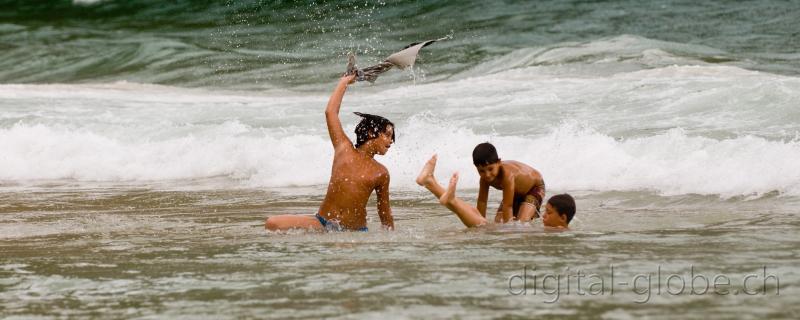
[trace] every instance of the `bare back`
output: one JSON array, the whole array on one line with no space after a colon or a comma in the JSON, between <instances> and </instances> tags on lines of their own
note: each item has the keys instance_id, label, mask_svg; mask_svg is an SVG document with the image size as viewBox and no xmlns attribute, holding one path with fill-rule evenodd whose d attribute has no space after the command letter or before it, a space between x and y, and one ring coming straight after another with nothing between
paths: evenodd
<instances>
[{"instance_id":1,"label":"bare back","mask_svg":"<svg viewBox=\"0 0 800 320\"><path fill-rule=\"evenodd\" d=\"M366 205L372 192L376 192L378 199L378 214L384 227L393 229L393 219L389 202L389 177L388 170L373 158L376 153L384 154L391 143L386 141L386 136L380 136L357 149L344 132L339 117L339 111L342 99L348 84L353 81L353 75L342 78L330 99L325 111L326 121L330 138L335 151L329 184L325 197L320 207L318 214L327 220L337 220L340 225L348 229L359 229L366 226Z\"/></svg>"},{"instance_id":2,"label":"bare back","mask_svg":"<svg viewBox=\"0 0 800 320\"><path fill-rule=\"evenodd\" d=\"M544 187L544 182L541 174L535 169L521 162L511 160L502 161L502 166L503 174L514 180L514 194L518 196L525 195L529 190L535 186ZM497 179L488 185L500 190L503 190L503 179Z\"/></svg>"},{"instance_id":3,"label":"bare back","mask_svg":"<svg viewBox=\"0 0 800 320\"><path fill-rule=\"evenodd\" d=\"M351 144L336 150L333 162L331 176L325 198L320 206L319 213L323 218L339 220L341 225L350 229L356 229L366 226L366 205L372 192L380 187L383 182L388 181L389 175L387 169L372 158L357 151Z\"/></svg>"}]
</instances>

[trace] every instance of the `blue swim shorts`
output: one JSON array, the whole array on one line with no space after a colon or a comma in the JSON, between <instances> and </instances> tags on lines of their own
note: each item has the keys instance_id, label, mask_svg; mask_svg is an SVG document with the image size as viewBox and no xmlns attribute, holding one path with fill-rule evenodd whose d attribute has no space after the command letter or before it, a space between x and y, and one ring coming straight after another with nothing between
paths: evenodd
<instances>
[{"instance_id":1,"label":"blue swim shorts","mask_svg":"<svg viewBox=\"0 0 800 320\"><path fill-rule=\"evenodd\" d=\"M325 230L329 232L333 231L337 232L350 231L366 232L369 230L366 226L358 229L352 230L346 228L342 226L336 221L330 221L324 218L317 213L316 217Z\"/></svg>"}]
</instances>

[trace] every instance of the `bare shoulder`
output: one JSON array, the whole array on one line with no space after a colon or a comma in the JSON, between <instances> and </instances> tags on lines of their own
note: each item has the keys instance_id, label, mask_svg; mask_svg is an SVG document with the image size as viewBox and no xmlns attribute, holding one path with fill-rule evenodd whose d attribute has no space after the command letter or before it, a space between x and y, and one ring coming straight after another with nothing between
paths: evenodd
<instances>
[{"instance_id":1,"label":"bare shoulder","mask_svg":"<svg viewBox=\"0 0 800 320\"><path fill-rule=\"evenodd\" d=\"M520 171L518 170L532 169L532 167L522 162L514 160L503 160L502 163L504 167L509 167L514 169L515 170Z\"/></svg>"},{"instance_id":2,"label":"bare shoulder","mask_svg":"<svg viewBox=\"0 0 800 320\"><path fill-rule=\"evenodd\" d=\"M503 164L505 165L507 164L509 168L514 168L511 170L513 170L518 174L524 174L528 175L533 174L539 174L537 170L531 166L522 162L511 160L507 161L504 161Z\"/></svg>"},{"instance_id":3,"label":"bare shoulder","mask_svg":"<svg viewBox=\"0 0 800 320\"><path fill-rule=\"evenodd\" d=\"M387 168L382 164L379 162L375 161L374 163L376 164L376 173L383 179L388 179L389 177L389 172Z\"/></svg>"},{"instance_id":4,"label":"bare shoulder","mask_svg":"<svg viewBox=\"0 0 800 320\"><path fill-rule=\"evenodd\" d=\"M501 165L507 177L512 178L517 175L522 171L525 170L523 166L525 165L520 162L512 160L505 160L501 162Z\"/></svg>"},{"instance_id":5,"label":"bare shoulder","mask_svg":"<svg viewBox=\"0 0 800 320\"><path fill-rule=\"evenodd\" d=\"M349 142L345 142L347 143L342 143L334 147L334 151L335 155L351 155L351 156L355 155L356 151L356 150L353 144Z\"/></svg>"},{"instance_id":6,"label":"bare shoulder","mask_svg":"<svg viewBox=\"0 0 800 320\"><path fill-rule=\"evenodd\" d=\"M378 188L384 186L388 187L390 179L389 172L385 166L378 162L374 160L374 166L370 169L371 173L370 175L374 178L373 182L375 187Z\"/></svg>"},{"instance_id":7,"label":"bare shoulder","mask_svg":"<svg viewBox=\"0 0 800 320\"><path fill-rule=\"evenodd\" d=\"M335 166L346 165L353 162L357 157L357 152L353 145L348 143L346 144L342 143L334 148L334 157L333 161Z\"/></svg>"}]
</instances>

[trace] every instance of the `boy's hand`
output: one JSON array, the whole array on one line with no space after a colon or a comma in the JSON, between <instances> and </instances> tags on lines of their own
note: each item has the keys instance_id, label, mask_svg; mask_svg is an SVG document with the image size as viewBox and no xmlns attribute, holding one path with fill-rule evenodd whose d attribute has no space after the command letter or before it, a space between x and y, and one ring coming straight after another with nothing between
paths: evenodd
<instances>
[{"instance_id":1,"label":"boy's hand","mask_svg":"<svg viewBox=\"0 0 800 320\"><path fill-rule=\"evenodd\" d=\"M494 221L496 224L500 224L504 223L503 219L503 215L502 211L498 211L495 217Z\"/></svg>"},{"instance_id":2,"label":"boy's hand","mask_svg":"<svg viewBox=\"0 0 800 320\"><path fill-rule=\"evenodd\" d=\"M350 74L352 75L345 75L340 78L340 83L343 82L344 82L349 85L355 82L356 76L355 74Z\"/></svg>"}]
</instances>

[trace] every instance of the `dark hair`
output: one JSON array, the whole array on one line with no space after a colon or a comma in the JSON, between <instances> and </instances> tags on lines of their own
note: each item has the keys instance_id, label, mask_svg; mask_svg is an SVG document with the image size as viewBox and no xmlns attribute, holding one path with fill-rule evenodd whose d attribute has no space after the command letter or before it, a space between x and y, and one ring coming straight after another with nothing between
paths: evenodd
<instances>
[{"instance_id":1,"label":"dark hair","mask_svg":"<svg viewBox=\"0 0 800 320\"><path fill-rule=\"evenodd\" d=\"M492 144L486 142L477 145L474 149L472 154L473 162L475 166L492 164L500 161L496 149Z\"/></svg>"},{"instance_id":2,"label":"dark hair","mask_svg":"<svg viewBox=\"0 0 800 320\"><path fill-rule=\"evenodd\" d=\"M548 202L553 208L557 210L560 215L562 214L567 216L567 224L569 224L573 217L576 211L576 205L574 199L571 195L564 193L566 194L561 194L555 195L549 198Z\"/></svg>"},{"instance_id":3,"label":"dark hair","mask_svg":"<svg viewBox=\"0 0 800 320\"><path fill-rule=\"evenodd\" d=\"M363 118L358 124L355 129L356 136L357 140L355 145L356 149L368 141L377 137L381 133L387 130L389 126L394 127L394 124L386 118L379 116L357 112L353 112ZM395 134L393 130L392 137L392 141L395 141Z\"/></svg>"}]
</instances>

